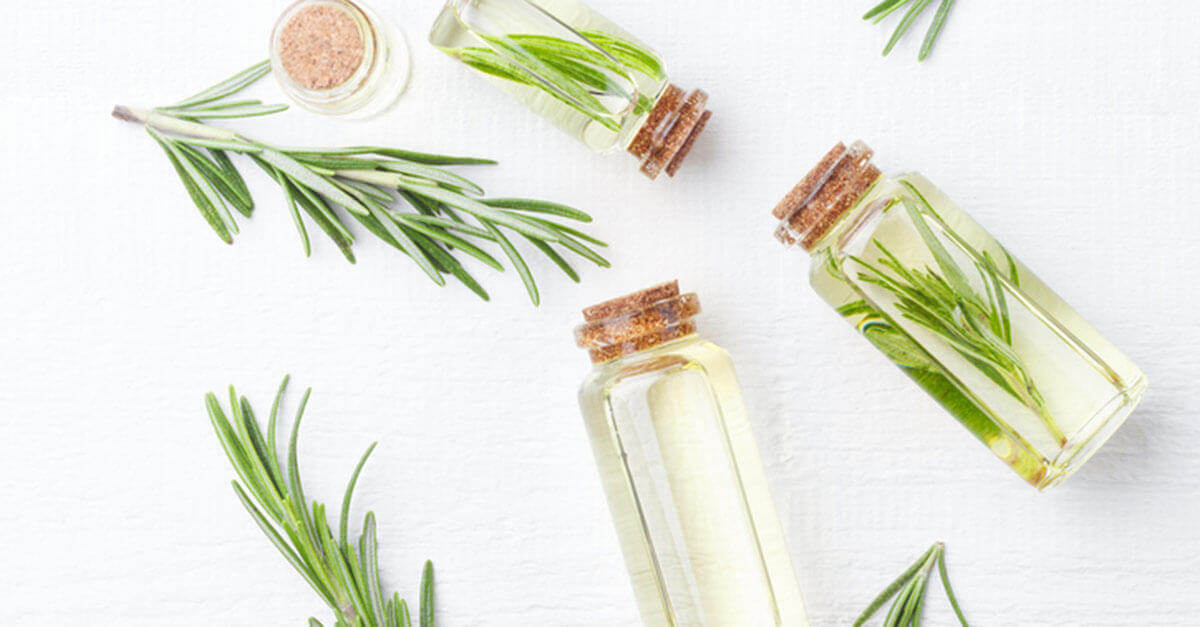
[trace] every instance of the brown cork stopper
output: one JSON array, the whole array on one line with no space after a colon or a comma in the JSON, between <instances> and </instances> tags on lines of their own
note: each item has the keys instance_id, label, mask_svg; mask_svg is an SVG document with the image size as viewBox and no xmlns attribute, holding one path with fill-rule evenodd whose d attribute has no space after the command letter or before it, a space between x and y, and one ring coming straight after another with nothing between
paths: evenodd
<instances>
[{"instance_id":1,"label":"brown cork stopper","mask_svg":"<svg viewBox=\"0 0 1200 627\"><path fill-rule=\"evenodd\" d=\"M298 9L281 29L279 37L279 58L286 73L298 85L311 90L325 90L344 84L352 77L362 64L365 53L364 41L358 25L347 7L329 3L315 3Z\"/></svg>"},{"instance_id":2,"label":"brown cork stopper","mask_svg":"<svg viewBox=\"0 0 1200 627\"><path fill-rule=\"evenodd\" d=\"M690 319L700 311L698 298L695 293L680 294L677 281L671 281L589 307L582 311L586 322L575 329L577 345L587 349L593 362L599 363L641 351L696 332L695 323Z\"/></svg>"},{"instance_id":3,"label":"brown cork stopper","mask_svg":"<svg viewBox=\"0 0 1200 627\"><path fill-rule=\"evenodd\" d=\"M773 209L772 215L781 221L775 236L782 242L790 246L798 241L804 249L809 250L854 206L882 174L870 161L873 151L860 140L848 148L840 142L824 156L821 160Z\"/></svg>"},{"instance_id":4,"label":"brown cork stopper","mask_svg":"<svg viewBox=\"0 0 1200 627\"><path fill-rule=\"evenodd\" d=\"M689 93L673 84L668 84L627 148L629 152L642 161L641 171L653 180L665 169L672 178L676 173L710 118L712 113L705 108L708 97L703 90L694 90Z\"/></svg>"}]
</instances>

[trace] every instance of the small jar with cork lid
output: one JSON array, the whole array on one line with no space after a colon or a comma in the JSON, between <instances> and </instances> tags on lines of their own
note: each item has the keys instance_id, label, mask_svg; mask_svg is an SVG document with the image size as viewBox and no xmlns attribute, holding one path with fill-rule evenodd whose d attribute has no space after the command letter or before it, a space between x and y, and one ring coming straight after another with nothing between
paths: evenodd
<instances>
[{"instance_id":1,"label":"small jar with cork lid","mask_svg":"<svg viewBox=\"0 0 1200 627\"><path fill-rule=\"evenodd\" d=\"M698 296L681 292L673 281L587 308L575 334L578 345L587 350L595 367L579 391L581 410L644 624L651 627L683 625L739 625L804 627L808 624L799 588L729 354L697 334Z\"/></svg>"},{"instance_id":2,"label":"small jar with cork lid","mask_svg":"<svg viewBox=\"0 0 1200 627\"><path fill-rule=\"evenodd\" d=\"M408 78L409 60L406 42L396 26L359 0L299 0L287 8L277 21L271 37L270 57L273 73L285 94L298 104L314 112L351 118L365 118L379 113L391 105L403 90Z\"/></svg>"},{"instance_id":3,"label":"small jar with cork lid","mask_svg":"<svg viewBox=\"0 0 1200 627\"><path fill-rule=\"evenodd\" d=\"M1146 389L1146 377L1135 364L923 175L913 172L885 176L872 162L872 151L860 141L848 147L839 143L794 187L772 212L780 221L775 235L784 244L810 253L809 279L817 293L881 352L1028 483L1043 491L1060 483L1095 453L1131 413Z\"/></svg>"},{"instance_id":4,"label":"small jar with cork lid","mask_svg":"<svg viewBox=\"0 0 1200 627\"><path fill-rule=\"evenodd\" d=\"M652 179L663 173L674 176L710 118L705 91L683 89L671 82L658 55L632 35L579 0L448 0L431 30L430 42L483 76L595 151L603 153L623 150L638 160L641 172Z\"/></svg>"}]
</instances>

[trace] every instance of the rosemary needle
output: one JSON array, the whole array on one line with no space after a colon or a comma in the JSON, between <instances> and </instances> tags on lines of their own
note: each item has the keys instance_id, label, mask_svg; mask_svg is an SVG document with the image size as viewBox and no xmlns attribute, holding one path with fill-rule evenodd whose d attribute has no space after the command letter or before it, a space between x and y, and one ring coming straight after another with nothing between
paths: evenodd
<instances>
[{"instance_id":1,"label":"rosemary needle","mask_svg":"<svg viewBox=\"0 0 1200 627\"><path fill-rule=\"evenodd\" d=\"M898 42L907 32L917 18L932 4L934 0L884 0L865 13L862 19L871 20L877 23L904 6L908 6L908 10L904 14L884 48L883 55L887 56ZM944 26L945 22L954 3L954 0L941 0L918 54L918 61L923 61L931 51Z\"/></svg>"},{"instance_id":2,"label":"rosemary needle","mask_svg":"<svg viewBox=\"0 0 1200 627\"><path fill-rule=\"evenodd\" d=\"M945 564L945 548L943 542L937 542L879 594L872 601L853 623L854 627L861 627L890 599L895 598L883 622L884 627L915 627L920 625L926 588L934 567L936 566L946 594L959 621L963 627L968 625L950 585Z\"/></svg>"},{"instance_id":3,"label":"rosemary needle","mask_svg":"<svg viewBox=\"0 0 1200 627\"><path fill-rule=\"evenodd\" d=\"M264 435L247 398L239 397L232 385L229 390L229 410L228 415L215 394L206 394L205 403L215 432L238 477L232 483L235 493L254 521L285 558L309 584L335 615L334 627L411 627L412 621L406 602L396 593L389 597L383 597L379 574L377 528L374 512L367 512L357 542L352 542L349 535L350 505L357 480L376 444L370 445L355 467L343 496L336 538L327 520L325 506L319 502L306 500L300 478L297 453L299 428L312 388L306 390L298 406L288 442L285 467L279 460L277 442L278 412L289 378L285 376L276 394ZM426 560L421 577L419 623L421 627L434 627L433 565ZM309 627L324 627L316 618L309 618Z\"/></svg>"},{"instance_id":4,"label":"rosemary needle","mask_svg":"<svg viewBox=\"0 0 1200 627\"><path fill-rule=\"evenodd\" d=\"M385 147L365 146L332 149L276 146L206 122L213 119L235 119L275 114L288 108L284 105L272 105L234 96L270 72L269 62L264 61L176 104L146 110L123 106L114 107L113 117L143 125L155 142L159 144L204 219L223 241L231 244L239 229L233 211L250 218L256 205L229 153L242 154L263 170L280 188L306 257L312 254L307 225L316 225L353 264L355 236L344 223L349 217L374 236L408 256L436 284L445 285L445 274L453 277L486 301L489 295L461 261L465 255L501 272L505 266L486 247L495 245L517 271L533 304L540 303L540 295L531 269L505 231L518 234L573 280L580 278L566 258L575 255L604 268L610 263L593 249L605 244L570 227L564 222L591 222L589 214L560 204L532 199L487 199L481 187L444 166L494 164L488 159L439 155Z\"/></svg>"}]
</instances>

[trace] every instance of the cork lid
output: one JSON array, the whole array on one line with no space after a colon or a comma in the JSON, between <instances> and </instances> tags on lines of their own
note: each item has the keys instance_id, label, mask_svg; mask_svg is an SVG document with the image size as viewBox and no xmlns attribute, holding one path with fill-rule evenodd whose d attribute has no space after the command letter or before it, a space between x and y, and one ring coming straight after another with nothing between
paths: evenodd
<instances>
[{"instance_id":1,"label":"cork lid","mask_svg":"<svg viewBox=\"0 0 1200 627\"><path fill-rule=\"evenodd\" d=\"M708 94L702 90L694 90L689 93L674 84L668 84L626 149L641 161L641 172L653 180L664 170L670 178L674 176L711 118L712 112L706 109Z\"/></svg>"},{"instance_id":2,"label":"cork lid","mask_svg":"<svg viewBox=\"0 0 1200 627\"><path fill-rule=\"evenodd\" d=\"M856 141L848 148L840 142L823 157L817 165L804 176L772 210L772 215L781 221L775 236L787 246L798 242L809 251L848 210L852 208L881 175L880 170L869 162L874 152L862 141Z\"/></svg>"},{"instance_id":3,"label":"cork lid","mask_svg":"<svg viewBox=\"0 0 1200 627\"><path fill-rule=\"evenodd\" d=\"M700 311L698 298L695 293L680 294L677 281L673 280L589 307L582 311L586 322L575 329L576 344L588 350L593 362L600 363L647 349L696 332L695 323L690 319Z\"/></svg>"}]
</instances>

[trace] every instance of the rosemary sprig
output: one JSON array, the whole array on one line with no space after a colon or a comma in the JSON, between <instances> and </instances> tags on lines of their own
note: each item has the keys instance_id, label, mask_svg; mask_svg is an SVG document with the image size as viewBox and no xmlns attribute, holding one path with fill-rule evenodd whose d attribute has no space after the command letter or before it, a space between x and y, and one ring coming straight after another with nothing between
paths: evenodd
<instances>
[{"instance_id":1,"label":"rosemary sprig","mask_svg":"<svg viewBox=\"0 0 1200 627\"><path fill-rule=\"evenodd\" d=\"M378 545L374 512L367 512L358 542L351 542L349 536L349 517L352 494L362 469L377 443L369 445L352 473L341 504L338 533L336 537L327 521L326 506L314 500L310 509L302 487L297 458L299 426L312 388L306 390L297 409L286 451L286 465L280 464L276 437L278 409L290 377L284 377L272 406L265 436L246 396L239 397L232 385L229 390L229 418L214 393L207 394L205 400L208 413L218 438L239 479L232 482L235 494L260 528L285 558L313 588L334 614L336 627L411 627L412 619L406 602L396 593L389 597L383 595L379 576ZM426 560L421 578L419 626L434 626L433 566ZM310 617L309 627L322 627L322 622Z\"/></svg>"},{"instance_id":2,"label":"rosemary sprig","mask_svg":"<svg viewBox=\"0 0 1200 627\"><path fill-rule=\"evenodd\" d=\"M205 120L255 117L277 113L288 107L232 97L270 72L269 62L263 62L176 104L146 110L117 105L113 117L141 124L163 149L196 207L221 240L231 244L239 229L232 210L249 218L255 206L244 180L229 156L231 152L246 156L268 174L282 190L306 257L312 254L305 218L329 237L352 264L355 260L352 248L355 237L344 222L347 214L372 234L410 257L437 285L445 285L444 275L451 275L486 301L489 295L460 261L458 252L474 258L500 272L505 266L481 246L486 242L496 244L516 270L535 306L541 299L529 266L509 237L515 234L528 241L576 282L580 278L565 258L574 254L604 268L611 264L591 247L606 245L566 225L563 221L591 222L589 214L558 203L520 198L484 198L479 185L440 166L496 163L487 159L447 156L376 146L337 148L293 148L270 145L231 130L209 125Z\"/></svg>"},{"instance_id":3,"label":"rosemary sprig","mask_svg":"<svg viewBox=\"0 0 1200 627\"><path fill-rule=\"evenodd\" d=\"M988 251L979 252L960 242L974 260L975 268L984 286L984 295L973 288L966 274L935 235L926 220L937 219L927 204L920 210L910 203L902 203L910 219L935 261L938 270L906 268L894 254L877 239L874 243L883 256L874 264L859 257L850 257L866 271L858 273L860 280L876 285L892 294L903 317L920 325L938 336L997 385L1036 413L1054 439L1063 446L1068 439L1051 415L1022 358L1013 349L1012 327L1005 291L1008 285L1018 287L1020 280L1015 262L1005 251L1007 272L1001 270ZM924 202L917 190L909 186L917 201Z\"/></svg>"},{"instance_id":4,"label":"rosemary sprig","mask_svg":"<svg viewBox=\"0 0 1200 627\"><path fill-rule=\"evenodd\" d=\"M920 15L932 4L933 0L883 0L864 15L862 19L871 20L878 23L895 11L905 6L909 7L893 32L883 51L884 56L888 55L896 44L905 34L919 15ZM918 55L918 61L924 61L939 36L955 0L941 0L933 19L928 29Z\"/></svg>"},{"instance_id":5,"label":"rosemary sprig","mask_svg":"<svg viewBox=\"0 0 1200 627\"><path fill-rule=\"evenodd\" d=\"M473 46L445 50L469 66L486 74L542 90L564 104L614 132L621 129L620 117L625 111L614 112L601 101L601 97L615 95L633 106L635 115L648 111L653 104L647 96L639 93L632 73L637 72L653 80L666 78L661 61L653 52L627 40L600 31L582 30L577 32L585 44L551 36L528 34L516 34L504 36L479 36L491 47Z\"/></svg>"},{"instance_id":6,"label":"rosemary sprig","mask_svg":"<svg viewBox=\"0 0 1200 627\"><path fill-rule=\"evenodd\" d=\"M883 622L883 627L919 627L921 619L926 587L936 564L946 594L956 616L963 627L969 627L951 587L945 564L945 548L943 542L937 542L874 599L853 623L853 627L861 627L891 598L896 597Z\"/></svg>"}]
</instances>

